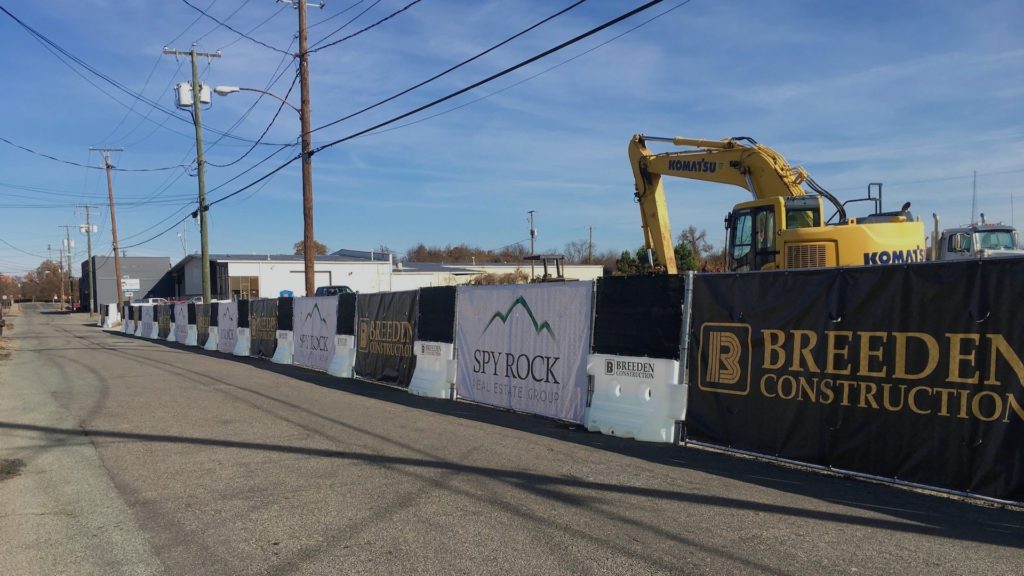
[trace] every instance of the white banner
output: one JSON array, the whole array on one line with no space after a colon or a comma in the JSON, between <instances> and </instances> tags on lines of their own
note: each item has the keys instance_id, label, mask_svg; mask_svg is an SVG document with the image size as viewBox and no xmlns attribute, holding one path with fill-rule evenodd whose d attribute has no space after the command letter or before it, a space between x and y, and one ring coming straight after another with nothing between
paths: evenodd
<instances>
[{"instance_id":1,"label":"white banner","mask_svg":"<svg viewBox=\"0 0 1024 576\"><path fill-rule=\"evenodd\" d=\"M555 284L466 287L458 287L456 346L458 353L457 391L459 396L468 400L576 422L582 422L587 398L586 357L590 349L592 282L567 282Z\"/></svg>"},{"instance_id":2,"label":"white banner","mask_svg":"<svg viewBox=\"0 0 1024 576\"><path fill-rule=\"evenodd\" d=\"M174 305L173 314L173 320L175 324L175 332L174 336L177 343L182 344L186 342L188 331L188 303L178 303Z\"/></svg>"},{"instance_id":3,"label":"white banner","mask_svg":"<svg viewBox=\"0 0 1024 576\"><path fill-rule=\"evenodd\" d=\"M326 371L335 353L335 337L337 322L338 300L340 299L336 296L307 297L295 298L293 302L293 364Z\"/></svg>"},{"instance_id":4,"label":"white banner","mask_svg":"<svg viewBox=\"0 0 1024 576\"><path fill-rule=\"evenodd\" d=\"M229 302L221 302L217 303L218 309L218 345L217 349L221 352L231 354L235 347L237 340L238 318L238 305L236 300Z\"/></svg>"},{"instance_id":5,"label":"white banner","mask_svg":"<svg viewBox=\"0 0 1024 576\"><path fill-rule=\"evenodd\" d=\"M155 315L153 305L144 305L138 307L138 311L140 311L141 333L143 337L149 338L151 333L152 333Z\"/></svg>"}]
</instances>

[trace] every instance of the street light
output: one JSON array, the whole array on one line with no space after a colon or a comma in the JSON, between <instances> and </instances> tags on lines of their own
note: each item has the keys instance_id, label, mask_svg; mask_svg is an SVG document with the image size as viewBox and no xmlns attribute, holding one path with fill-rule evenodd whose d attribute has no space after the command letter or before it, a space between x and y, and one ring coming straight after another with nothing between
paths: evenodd
<instances>
[{"instance_id":1,"label":"street light","mask_svg":"<svg viewBox=\"0 0 1024 576\"><path fill-rule=\"evenodd\" d=\"M306 296L315 296L315 278L314 271L315 255L313 225L312 174L312 151L311 140L308 129L309 121L308 99L304 97L302 109L293 105L283 98L261 89L232 86L216 86L213 91L220 96L224 96L241 91L257 92L271 97L288 106L299 114L302 127L301 141L302 149L303 220L304 224L303 244L305 286Z\"/></svg>"}]
</instances>

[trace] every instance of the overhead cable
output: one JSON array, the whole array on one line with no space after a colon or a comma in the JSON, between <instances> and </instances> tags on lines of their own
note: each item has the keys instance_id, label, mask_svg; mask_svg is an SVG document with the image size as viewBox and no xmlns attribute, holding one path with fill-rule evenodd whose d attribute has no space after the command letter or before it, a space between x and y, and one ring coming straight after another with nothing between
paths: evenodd
<instances>
[{"instance_id":1,"label":"overhead cable","mask_svg":"<svg viewBox=\"0 0 1024 576\"><path fill-rule=\"evenodd\" d=\"M513 35L483 51L417 84L395 94L387 98L341 118L318 127L310 131L312 133L337 124L375 108L398 98L462 67L480 58L537 28L538 27L586 2L588 0L579 0L552 15Z\"/></svg>"},{"instance_id":2,"label":"overhead cable","mask_svg":"<svg viewBox=\"0 0 1024 576\"><path fill-rule=\"evenodd\" d=\"M315 46L306 52L312 54L324 49L328 48L355 37L378 26L404 12L422 0L414 0L392 13L377 21L367 26L362 29L340 39L319 46Z\"/></svg>"},{"instance_id":3,"label":"overhead cable","mask_svg":"<svg viewBox=\"0 0 1024 576\"><path fill-rule=\"evenodd\" d=\"M287 52L250 36L232 27L226 23L209 14L200 8L196 6L187 0L180 0L184 3L197 12L243 38L244 38L254 43L279 53L288 54Z\"/></svg>"},{"instance_id":4,"label":"overhead cable","mask_svg":"<svg viewBox=\"0 0 1024 576\"><path fill-rule=\"evenodd\" d=\"M106 168L103 166L93 166L59 158L48 154L42 153L15 143L5 138L0 137L1 141L11 146L35 155L49 159L58 162L74 166L102 170ZM124 172L151 172L172 170L183 167L181 164L172 166L155 168L138 168L132 169L112 167L112 170Z\"/></svg>"},{"instance_id":5,"label":"overhead cable","mask_svg":"<svg viewBox=\"0 0 1024 576\"><path fill-rule=\"evenodd\" d=\"M316 47L344 29L371 9L381 2L381 0L376 0L367 7L352 18L313 44L310 48L314 48Z\"/></svg>"},{"instance_id":6,"label":"overhead cable","mask_svg":"<svg viewBox=\"0 0 1024 576\"><path fill-rule=\"evenodd\" d=\"M472 84L396 117L350 135L319 146L311 151L311 155L396 122L451 99L519 69L595 34L648 9L663 2L665 0L652 0L636 8L556 46Z\"/></svg>"}]
</instances>

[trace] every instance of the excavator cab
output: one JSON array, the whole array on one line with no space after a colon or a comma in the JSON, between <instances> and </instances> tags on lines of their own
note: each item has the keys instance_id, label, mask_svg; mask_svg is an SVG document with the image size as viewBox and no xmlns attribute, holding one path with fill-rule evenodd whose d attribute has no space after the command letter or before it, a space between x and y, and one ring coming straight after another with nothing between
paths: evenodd
<instances>
[{"instance_id":1,"label":"excavator cab","mask_svg":"<svg viewBox=\"0 0 1024 576\"><path fill-rule=\"evenodd\" d=\"M819 196L804 196L800 197L777 197L751 201L737 205L727 218L730 271L750 271L782 268L781 250L779 245L783 230L815 227L821 227L822 202Z\"/></svg>"}]
</instances>

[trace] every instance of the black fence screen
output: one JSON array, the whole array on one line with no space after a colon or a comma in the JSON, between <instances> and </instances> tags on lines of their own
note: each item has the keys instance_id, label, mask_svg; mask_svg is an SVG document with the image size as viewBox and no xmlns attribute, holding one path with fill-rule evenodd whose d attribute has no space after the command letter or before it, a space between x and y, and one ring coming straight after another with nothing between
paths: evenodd
<instances>
[{"instance_id":1,"label":"black fence screen","mask_svg":"<svg viewBox=\"0 0 1024 576\"><path fill-rule=\"evenodd\" d=\"M355 293L339 294L338 315L336 331L338 335L349 335L354 336L356 326L355 322L356 314L357 297Z\"/></svg>"},{"instance_id":2,"label":"black fence screen","mask_svg":"<svg viewBox=\"0 0 1024 576\"><path fill-rule=\"evenodd\" d=\"M273 299L249 300L250 342L250 355L256 357L270 358L274 356L277 344L276 333L278 329L278 299Z\"/></svg>"},{"instance_id":3,"label":"black fence screen","mask_svg":"<svg viewBox=\"0 0 1024 576\"><path fill-rule=\"evenodd\" d=\"M1024 501L1024 310L1018 303L1024 288L1024 260L1003 259L979 261L810 271L697 276L695 280L687 434L694 439L821 465L1010 500Z\"/></svg>"},{"instance_id":4,"label":"black fence screen","mask_svg":"<svg viewBox=\"0 0 1024 576\"><path fill-rule=\"evenodd\" d=\"M416 339L421 341L450 343L454 343L456 295L456 288L452 286L442 286L419 289L418 318L416 325L417 334Z\"/></svg>"},{"instance_id":5,"label":"black fence screen","mask_svg":"<svg viewBox=\"0 0 1024 576\"><path fill-rule=\"evenodd\" d=\"M682 321L682 311L685 282L684 276L629 276L600 278L597 283L593 344L593 353L629 356L641 356L671 359L678 359L680 352Z\"/></svg>"}]
</instances>

